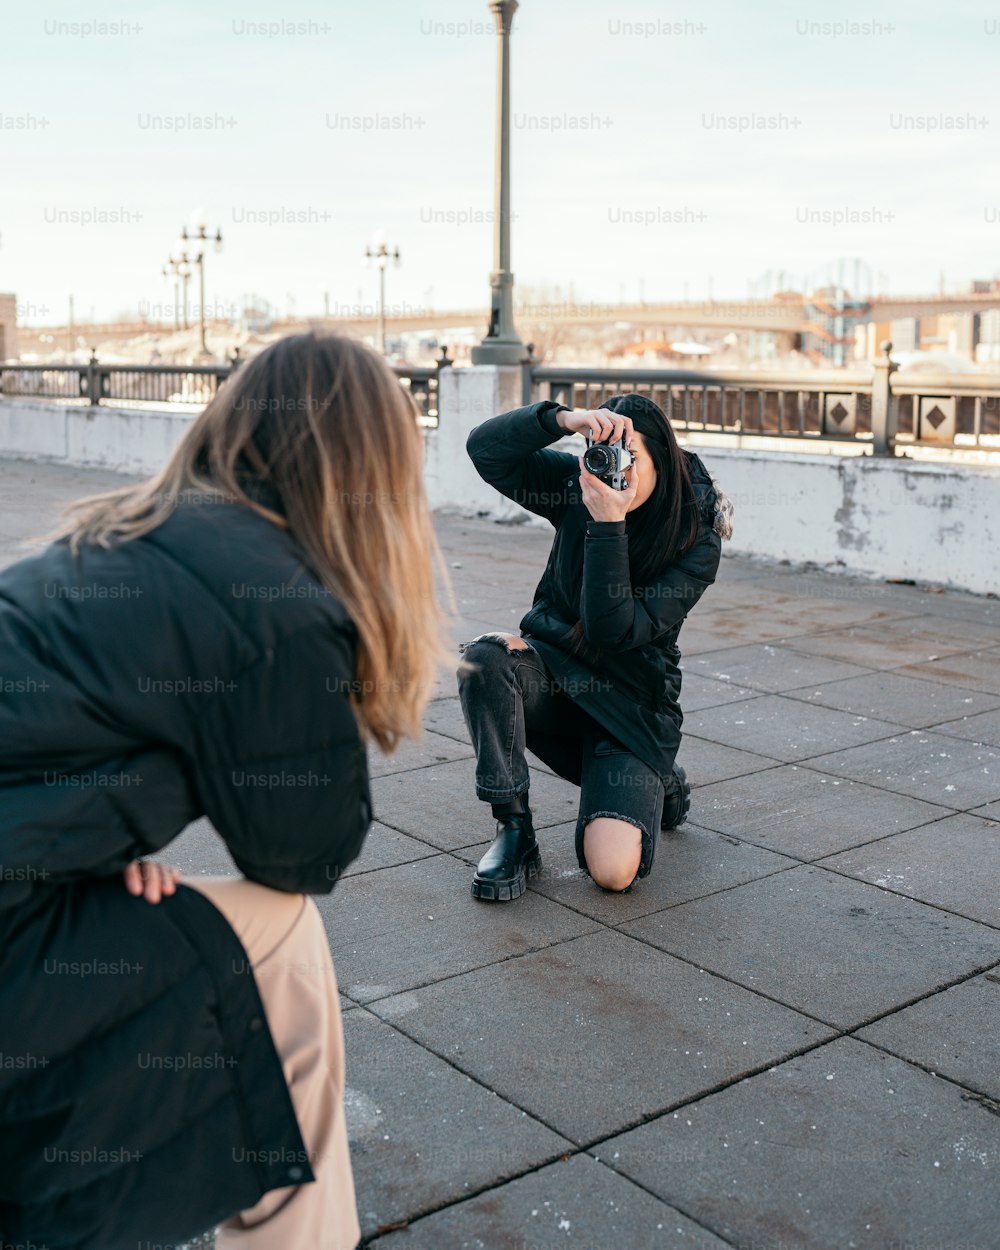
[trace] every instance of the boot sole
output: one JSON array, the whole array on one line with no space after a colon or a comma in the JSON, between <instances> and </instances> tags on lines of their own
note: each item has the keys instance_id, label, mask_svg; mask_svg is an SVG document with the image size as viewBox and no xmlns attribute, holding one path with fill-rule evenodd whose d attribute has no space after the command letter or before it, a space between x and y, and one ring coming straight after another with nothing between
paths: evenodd
<instances>
[{"instance_id":1,"label":"boot sole","mask_svg":"<svg viewBox=\"0 0 1000 1250\"><path fill-rule=\"evenodd\" d=\"M526 881L540 872L541 868L540 850L536 847L524 866L515 877L498 880L479 879L478 872L473 879L471 889L473 897L486 901L512 901L525 893L527 886Z\"/></svg>"}]
</instances>

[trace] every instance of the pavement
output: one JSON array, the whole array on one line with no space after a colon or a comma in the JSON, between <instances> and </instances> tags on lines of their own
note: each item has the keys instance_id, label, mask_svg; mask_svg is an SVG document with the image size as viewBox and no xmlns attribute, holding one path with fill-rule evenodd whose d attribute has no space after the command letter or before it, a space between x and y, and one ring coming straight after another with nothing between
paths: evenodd
<instances>
[{"instance_id":1,"label":"pavement","mask_svg":"<svg viewBox=\"0 0 1000 1250\"><path fill-rule=\"evenodd\" d=\"M371 763L375 820L361 856L331 896L320 900L343 996L348 1071L347 1111L365 1245L397 1250L998 1250L1000 1227L1000 600L932 588L869 581L730 556L682 629L684 740L678 757L694 785L689 823L661 839L652 874L623 897L600 892L578 871L571 843L578 791L533 760L532 799L544 868L519 901L486 905L470 897L471 868L492 836L493 819L473 794L474 761L452 677L444 675L426 713L424 738ZM454 643L497 628L516 630L546 559L552 530L441 515L436 522L462 615L451 627ZM0 463L0 561L16 558L16 540L46 528L59 501L123 480L109 473ZM173 843L166 858L188 873L234 871L218 837L201 821Z\"/></svg>"}]
</instances>

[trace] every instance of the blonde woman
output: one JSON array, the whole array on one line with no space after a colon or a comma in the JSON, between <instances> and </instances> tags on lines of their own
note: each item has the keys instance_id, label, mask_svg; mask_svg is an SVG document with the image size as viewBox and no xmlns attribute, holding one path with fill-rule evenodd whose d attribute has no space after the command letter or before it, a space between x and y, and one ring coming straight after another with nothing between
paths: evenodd
<instances>
[{"instance_id":1,"label":"blonde woman","mask_svg":"<svg viewBox=\"0 0 1000 1250\"><path fill-rule=\"evenodd\" d=\"M63 1250L108 1250L179 1241L219 1223L218 1247L352 1250L360 1237L343 1114L343 1038L333 969L314 894L329 893L361 847L371 816L365 744L389 751L416 731L444 650L431 568L438 555L422 484L422 449L412 403L382 359L352 340L305 334L280 341L241 368L197 419L163 471L150 481L81 502L60 541L0 573L0 1010L3 1053L18 1062L0 1065L0 1227L4 1240ZM178 880L176 872L145 861L202 814L211 818L242 876Z\"/></svg>"}]
</instances>

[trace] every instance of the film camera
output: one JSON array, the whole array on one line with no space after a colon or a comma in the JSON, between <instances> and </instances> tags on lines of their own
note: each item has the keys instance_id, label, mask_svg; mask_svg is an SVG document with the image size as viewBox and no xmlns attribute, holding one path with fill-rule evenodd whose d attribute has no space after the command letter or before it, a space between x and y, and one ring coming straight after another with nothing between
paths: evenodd
<instances>
[{"instance_id":1,"label":"film camera","mask_svg":"<svg viewBox=\"0 0 1000 1250\"><path fill-rule=\"evenodd\" d=\"M616 443L598 442L587 438L587 448L583 457L584 467L592 474L598 477L613 489L624 490L629 488L623 472L634 462L630 448L625 445L624 437Z\"/></svg>"}]
</instances>

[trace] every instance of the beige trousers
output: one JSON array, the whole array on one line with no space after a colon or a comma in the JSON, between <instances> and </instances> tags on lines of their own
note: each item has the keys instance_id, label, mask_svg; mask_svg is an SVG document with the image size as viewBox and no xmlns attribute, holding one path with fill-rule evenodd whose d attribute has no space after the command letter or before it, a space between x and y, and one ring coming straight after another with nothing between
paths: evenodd
<instances>
[{"instance_id":1,"label":"beige trousers","mask_svg":"<svg viewBox=\"0 0 1000 1250\"><path fill-rule=\"evenodd\" d=\"M216 1250L355 1250L360 1235L343 1104L345 1081L344 1040L336 981L323 923L314 901L305 895L279 892L238 877L185 877L183 883L202 892L227 919L247 951L316 1181L269 1191L256 1205L231 1217L216 1231Z\"/></svg>"}]
</instances>

